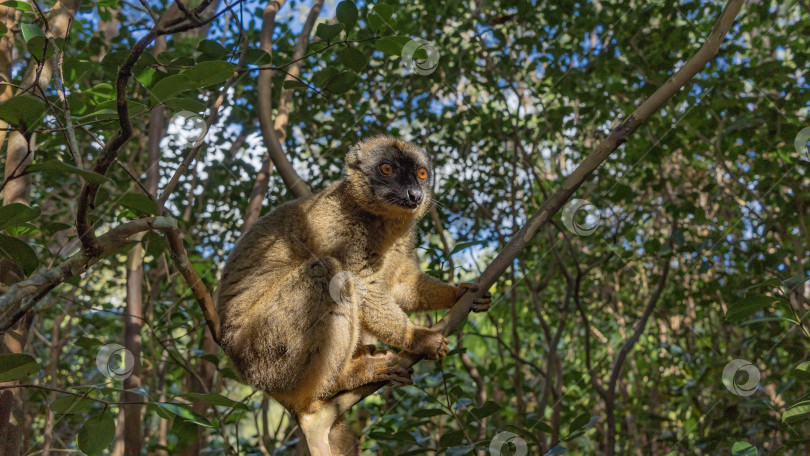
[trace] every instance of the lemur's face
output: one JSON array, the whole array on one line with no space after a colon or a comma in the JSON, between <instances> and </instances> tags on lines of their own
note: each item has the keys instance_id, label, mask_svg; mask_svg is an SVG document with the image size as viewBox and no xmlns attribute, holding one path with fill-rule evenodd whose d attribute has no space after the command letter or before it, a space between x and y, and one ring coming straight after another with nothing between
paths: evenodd
<instances>
[{"instance_id":1,"label":"lemur's face","mask_svg":"<svg viewBox=\"0 0 810 456\"><path fill-rule=\"evenodd\" d=\"M417 146L391 138L375 138L358 145L359 149L356 153L357 161L353 163L353 168L361 173L369 190L369 197L379 206L388 207L395 212L408 212L416 216L421 215L428 206L431 194L432 168L429 157L425 151Z\"/></svg>"},{"instance_id":2,"label":"lemur's face","mask_svg":"<svg viewBox=\"0 0 810 456\"><path fill-rule=\"evenodd\" d=\"M382 153L376 157L373 171L368 175L373 194L383 202L409 209L415 209L429 200L431 171L429 163L400 150L391 147L383 149Z\"/></svg>"}]
</instances>

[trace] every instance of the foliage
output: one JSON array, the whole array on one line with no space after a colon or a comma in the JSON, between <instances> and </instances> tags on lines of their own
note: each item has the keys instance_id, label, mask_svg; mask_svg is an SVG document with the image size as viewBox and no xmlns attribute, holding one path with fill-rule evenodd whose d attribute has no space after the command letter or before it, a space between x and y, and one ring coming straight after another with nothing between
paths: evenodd
<instances>
[{"instance_id":1,"label":"foliage","mask_svg":"<svg viewBox=\"0 0 810 456\"><path fill-rule=\"evenodd\" d=\"M723 5L705 1L473 2L345 2L327 4L321 12L297 79L283 81L310 3L290 2L277 13L272 57L258 46L264 4L239 2L212 21L204 36L196 29L169 36L163 53L149 48L136 63L125 91L135 133L104 177L92 169L103 145L119 128L116 100L117 70L154 22L140 4L115 0L82 3L66 39L50 39L39 11L56 8L51 1L4 3L20 15L17 25L0 30L14 41L13 87L44 57L64 62L43 91L18 92L0 105L0 117L16 131L35 132L30 207L17 203L0 207L0 254L29 276L60 265L80 248L74 223L81 188L87 181L101 185L89 218L97 233L159 211L143 190L149 135L162 135L159 196L197 139L179 127L187 117L209 119L222 92L225 100L200 152L166 202L166 213L178 219L191 264L210 291L216 288L217 271L239 235L265 149L257 120L257 74L272 69L274 109L285 89L294 91L282 146L302 177L319 190L340 178L343 154L359 139L384 132L425 146L436 159L435 214L420 221L420 256L430 273L457 282L472 280L602 137L657 88L702 45ZM794 139L808 123L807 49L810 17L805 1L751 2L744 7L716 58L600 168L575 195L589 204L540 233L492 290L496 302L488 314L472 315L447 359L418 365L413 386L384 390L355 407L348 420L372 454L483 454L502 441L502 454L607 453L608 413L613 415L618 454L800 454L808 451L810 404L808 289L809 155L794 147ZM42 450L46 433L53 446L100 454L120 444L122 382L96 363L101 346L125 343L122 334L129 255L143 247L143 320L139 386L131 391L144 403L143 452L181 452L206 431L205 446L241 453L293 454L295 425L281 408L240 382L225 356L204 348L205 320L163 236L151 231L53 290L36 307L24 354L0 354L0 379L45 387L23 388L24 455ZM264 213L293 197L274 174L262 209ZM150 131L151 113L161 106L169 122L167 131ZM211 363L216 367L210 392L199 388L198 371ZM648 304L652 315L635 343L628 344ZM66 118L71 119L79 151L73 151ZM172 5L149 2L156 17Z\"/></svg>"}]
</instances>

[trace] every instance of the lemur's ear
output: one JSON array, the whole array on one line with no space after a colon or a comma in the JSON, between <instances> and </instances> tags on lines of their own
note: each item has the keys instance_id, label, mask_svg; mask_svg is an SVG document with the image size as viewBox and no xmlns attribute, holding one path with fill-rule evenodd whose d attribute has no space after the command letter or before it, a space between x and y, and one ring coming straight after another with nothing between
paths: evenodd
<instances>
[{"instance_id":1,"label":"lemur's ear","mask_svg":"<svg viewBox=\"0 0 810 456\"><path fill-rule=\"evenodd\" d=\"M354 166L358 165L363 158L365 154L360 142L349 146L349 150L346 155L345 162L346 166Z\"/></svg>"}]
</instances>

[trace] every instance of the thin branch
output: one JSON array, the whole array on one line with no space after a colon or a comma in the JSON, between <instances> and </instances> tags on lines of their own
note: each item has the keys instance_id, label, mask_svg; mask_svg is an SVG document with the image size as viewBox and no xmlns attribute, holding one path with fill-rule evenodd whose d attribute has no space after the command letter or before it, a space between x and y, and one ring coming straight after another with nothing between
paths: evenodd
<instances>
[{"instance_id":1,"label":"thin branch","mask_svg":"<svg viewBox=\"0 0 810 456\"><path fill-rule=\"evenodd\" d=\"M85 251L79 251L57 267L52 268L37 272L27 279L11 285L5 293L0 298L0 334L12 326L25 312L29 310L51 290L63 282L84 272L97 262L116 252L126 242L128 238L137 233L150 230L176 230L178 224L174 219L167 217L151 217L134 220L115 227L103 235L98 237L99 254L91 257L87 255Z\"/></svg>"},{"instance_id":2,"label":"thin branch","mask_svg":"<svg viewBox=\"0 0 810 456\"><path fill-rule=\"evenodd\" d=\"M151 402L140 401L120 402L112 401L108 401L91 397L87 395L87 393L82 394L41 385L31 384L13 384L0 385L0 391L8 389L23 388L37 389L66 394L104 404L107 406L112 405L121 405L136 404L147 405Z\"/></svg>"},{"instance_id":3,"label":"thin branch","mask_svg":"<svg viewBox=\"0 0 810 456\"><path fill-rule=\"evenodd\" d=\"M110 139L102 150L93 168L94 172L105 175L117 156L121 148L129 139L132 135L133 129L128 109L127 94L127 85L132 73L132 69L141 56L156 37L178 31L184 25L189 25L184 30L199 27L195 24L183 24L184 16L175 3L161 16L152 29L137 42L119 69L116 85L116 103L120 128ZM89 257L93 257L99 253L99 246L94 232L88 221L89 212L94 203L99 188L98 184L87 182L83 188L77 207L76 224L77 230L82 244L82 248ZM203 0L200 5L190 11L194 14L198 14L206 9L213 0ZM218 17L219 13L207 20L202 25ZM236 5L243 0L237 0Z\"/></svg>"},{"instance_id":4,"label":"thin branch","mask_svg":"<svg viewBox=\"0 0 810 456\"><path fill-rule=\"evenodd\" d=\"M276 116L273 115L272 98L272 88L273 72L263 71L259 73L257 84L259 125L268 155L277 169L285 185L295 197L308 196L312 193L308 185L296 172L282 147L287 124L292 89L283 88ZM293 80L292 76L300 76L300 70L313 26L323 4L323 0L315 0L294 47L291 65L285 80ZM274 28L276 14L284 1L270 1L265 9L260 37L260 48L269 54L272 54L272 35ZM269 179L257 180L253 194L257 197L263 197L266 192ZM255 203L248 206L255 207Z\"/></svg>"},{"instance_id":5,"label":"thin branch","mask_svg":"<svg viewBox=\"0 0 810 456\"><path fill-rule=\"evenodd\" d=\"M448 335L456 330L465 322L473 301L489 289L513 262L540 229L544 227L596 168L654 113L656 112L716 55L726 35L745 0L729 0L719 17L706 41L693 57L689 60L671 77L603 140L597 146L564 181L561 187L554 192L516 234L483 272L477 283L480 291L476 293L465 293L447 314L432 329ZM313 426L330 424L355 404L381 387L380 383L363 386L354 390L340 393L334 397L314 416L306 416L306 422ZM400 365L409 367L419 361L419 357L403 350L400 354Z\"/></svg>"},{"instance_id":6,"label":"thin branch","mask_svg":"<svg viewBox=\"0 0 810 456\"><path fill-rule=\"evenodd\" d=\"M670 268L670 258L664 258L664 264L656 287L652 295L649 299L636 325L633 333L624 343L616 357L604 396L607 417L606 424L607 432L606 455L613 455L615 451L616 428L615 417L615 390L618 379L627 357L641 336L652 313L665 288ZM673 219L669 243L670 247L673 248L673 236L678 227L677 218Z\"/></svg>"}]
</instances>

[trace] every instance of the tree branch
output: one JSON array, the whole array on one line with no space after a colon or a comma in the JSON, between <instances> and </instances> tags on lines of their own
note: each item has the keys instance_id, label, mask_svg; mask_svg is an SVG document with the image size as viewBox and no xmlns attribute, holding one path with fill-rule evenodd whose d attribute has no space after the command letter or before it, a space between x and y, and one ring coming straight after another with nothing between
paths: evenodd
<instances>
[{"instance_id":1,"label":"tree branch","mask_svg":"<svg viewBox=\"0 0 810 456\"><path fill-rule=\"evenodd\" d=\"M105 145L94 165L93 171L104 176L116 158L121 148L132 136L133 131L128 109L127 94L127 85L131 75L132 69L141 56L156 37L174 32L177 27L171 28L185 21L185 16L175 2L160 18L149 32L137 42L119 70L116 86L116 104L120 128ZM78 203L76 219L76 226L82 244L82 248L88 256L92 257L100 253L100 247L92 227L88 221L89 212L93 205L99 188L98 184L87 182L83 188ZM196 15L205 10L213 0L204 0L195 8L191 12ZM191 29L200 25L192 24Z\"/></svg>"},{"instance_id":2,"label":"tree branch","mask_svg":"<svg viewBox=\"0 0 810 456\"><path fill-rule=\"evenodd\" d=\"M607 441L606 450L608 455L613 455L615 450L616 427L614 406L616 385L625 361L630 352L635 345L645 329L647 322L653 311L665 287L670 267L670 258L664 258L664 265L655 290L646 305L632 335L624 343L617 356L609 379L609 383L604 396L606 406L607 418ZM677 220L673 223L672 234L677 230ZM672 244L672 237L670 236L670 247Z\"/></svg>"},{"instance_id":3,"label":"tree branch","mask_svg":"<svg viewBox=\"0 0 810 456\"><path fill-rule=\"evenodd\" d=\"M150 230L177 230L177 223L174 219L167 217L152 217L139 219L119 225L96 239L99 250L97 255L88 256L86 251L82 250L72 256L59 266L38 272L27 279L10 286L7 292L0 297L0 332L7 330L28 310L32 308L38 301L59 284L88 270L92 265L116 252L122 246L128 238L137 233Z\"/></svg>"},{"instance_id":4,"label":"tree branch","mask_svg":"<svg viewBox=\"0 0 810 456\"><path fill-rule=\"evenodd\" d=\"M514 261L537 232L547 224L595 169L615 150L627 140L630 135L705 66L717 53L726 35L745 0L729 0L704 44L690 60L684 65L603 140L596 147L563 182L562 186L555 191L516 234L483 272L477 283L480 291L476 293L465 293L453 307L432 329L448 335L456 330L465 322L473 301L489 289ZM333 397L322 410L301 420L302 425L312 426L329 425L355 404L381 387L379 383L362 386L354 390L343 392ZM409 367L419 361L418 357L404 350L400 355L400 365Z\"/></svg>"},{"instance_id":5,"label":"tree branch","mask_svg":"<svg viewBox=\"0 0 810 456\"><path fill-rule=\"evenodd\" d=\"M286 186L295 197L307 196L312 193L307 183L297 174L282 147L288 120L291 89L283 89L276 118L273 117L272 102L272 87L273 71L260 71L257 83L259 120L262 136L269 156L282 178ZM298 77L313 26L323 4L323 0L315 0L294 47L292 61L295 62L288 71L288 76L284 79L292 79L291 75ZM274 28L275 16L283 1L273 0L265 8L260 38L260 48L269 54L272 54L272 33ZM263 162L262 168L256 182L249 206L258 215L256 207L260 208L261 201L266 193L269 181L269 163ZM246 220L252 223L256 218Z\"/></svg>"}]
</instances>

